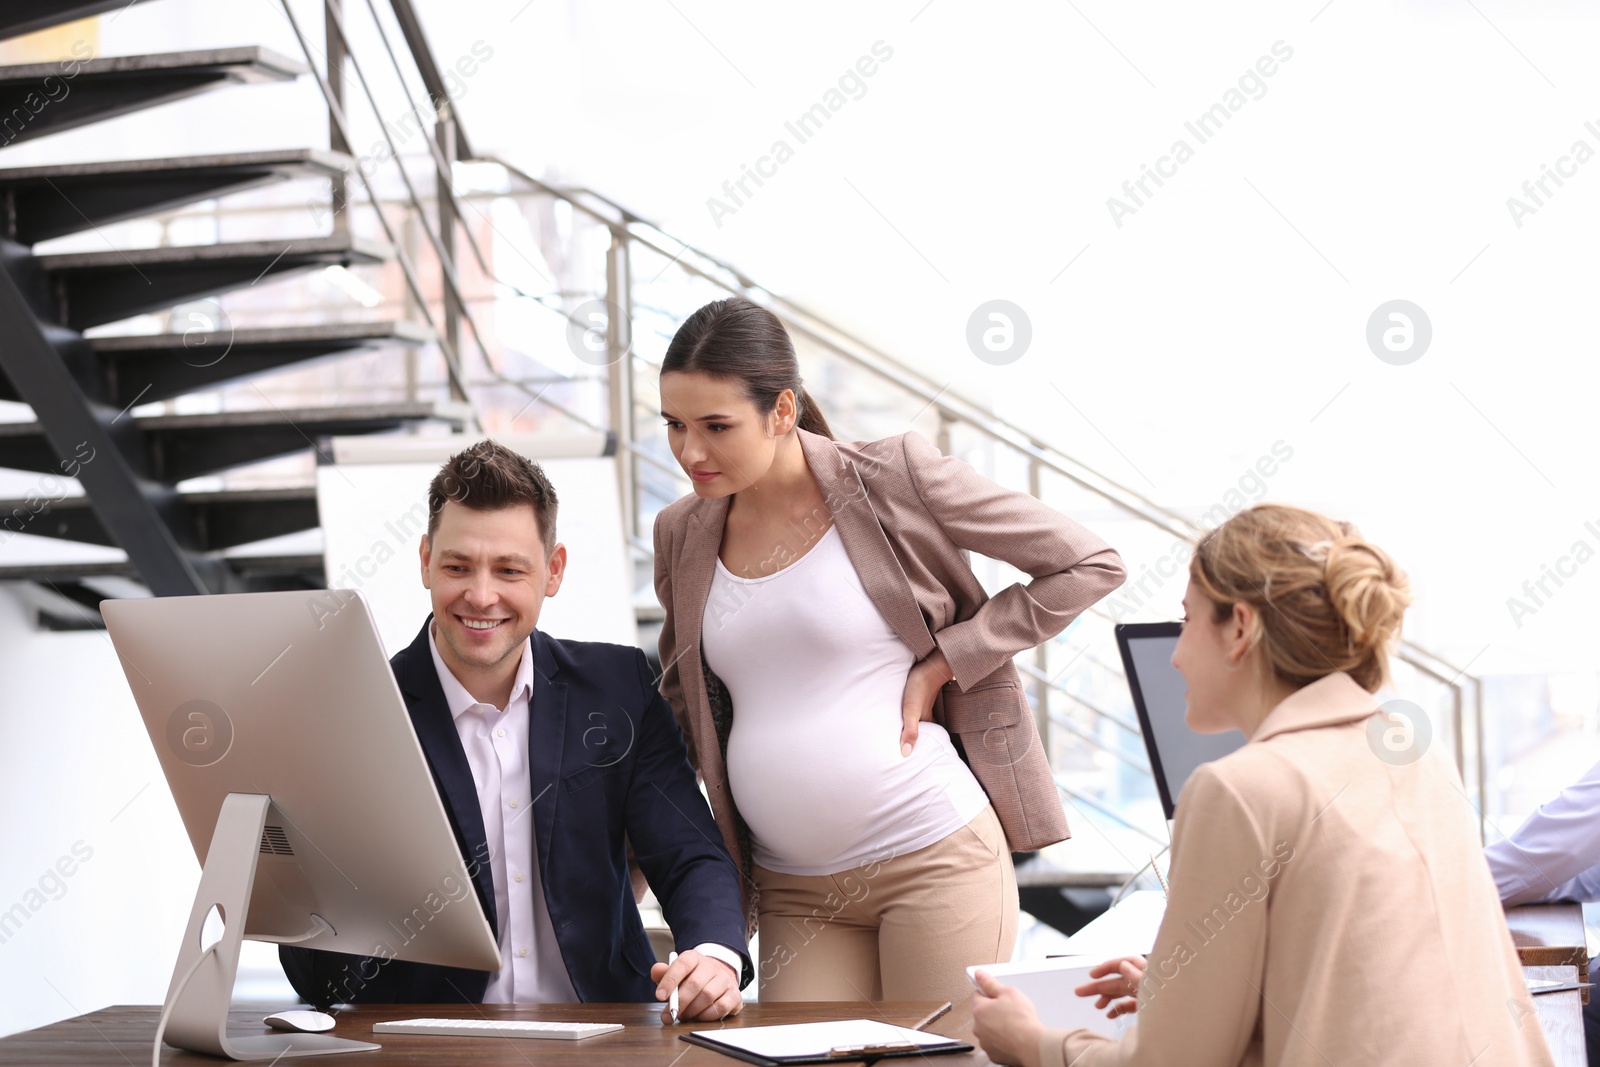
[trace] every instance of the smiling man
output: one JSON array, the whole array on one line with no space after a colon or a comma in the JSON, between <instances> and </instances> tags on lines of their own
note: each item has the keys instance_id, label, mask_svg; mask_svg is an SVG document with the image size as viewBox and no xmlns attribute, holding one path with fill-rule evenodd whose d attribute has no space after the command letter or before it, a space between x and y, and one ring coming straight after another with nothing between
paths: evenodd
<instances>
[{"instance_id":1,"label":"smiling man","mask_svg":"<svg viewBox=\"0 0 1600 1067\"><path fill-rule=\"evenodd\" d=\"M683 740L640 649L611 644L558 640L536 629L542 602L560 590L567 562L566 548L556 541L557 495L538 465L490 440L452 456L429 486L429 529L419 547L422 580L434 609L411 645L390 660L480 900L498 937L502 969L491 973L282 946L279 954L295 990L310 1003L541 1003L664 1000L677 989L680 1019L717 1019L740 1010L740 988L754 976L745 941L738 879L688 762ZM626 856L630 842L674 932L680 954L672 966L656 961L636 907Z\"/></svg>"}]
</instances>

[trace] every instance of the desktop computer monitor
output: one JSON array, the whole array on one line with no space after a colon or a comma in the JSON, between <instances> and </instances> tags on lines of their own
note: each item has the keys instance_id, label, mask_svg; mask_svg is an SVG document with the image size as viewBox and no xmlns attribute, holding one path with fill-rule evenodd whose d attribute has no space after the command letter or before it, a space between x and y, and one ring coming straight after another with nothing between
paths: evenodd
<instances>
[{"instance_id":1,"label":"desktop computer monitor","mask_svg":"<svg viewBox=\"0 0 1600 1067\"><path fill-rule=\"evenodd\" d=\"M237 1059L340 1052L379 1047L318 1034L228 1036L227 1015L241 937L374 957L486 970L501 967L497 946L364 598L352 590L320 590L105 601L102 615L203 871L163 1017L168 1044ZM201 931L214 906L224 922L223 940L202 949Z\"/></svg>"},{"instance_id":2,"label":"desktop computer monitor","mask_svg":"<svg viewBox=\"0 0 1600 1067\"><path fill-rule=\"evenodd\" d=\"M1114 630L1152 771L1166 819L1171 821L1184 783L1197 766L1229 754L1247 742L1241 731L1231 730L1218 734L1199 734L1186 725L1186 682L1170 661L1183 625L1176 622L1117 625Z\"/></svg>"}]
</instances>

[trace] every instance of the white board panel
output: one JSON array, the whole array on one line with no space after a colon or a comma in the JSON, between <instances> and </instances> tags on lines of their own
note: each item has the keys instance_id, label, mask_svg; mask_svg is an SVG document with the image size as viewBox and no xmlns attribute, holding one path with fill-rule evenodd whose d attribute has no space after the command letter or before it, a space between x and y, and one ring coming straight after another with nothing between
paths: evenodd
<instances>
[{"instance_id":1,"label":"white board panel","mask_svg":"<svg viewBox=\"0 0 1600 1067\"><path fill-rule=\"evenodd\" d=\"M372 606L387 651L392 654L412 642L431 608L429 592L422 586L419 547L427 526L427 487L439 469L439 462L329 465L317 467L318 500L325 543L324 552L328 587L359 590ZM557 537L568 549L567 573L557 595L544 601L537 628L555 637L637 645L637 630L632 607L632 575L624 538L615 465L610 457L542 459L541 463L558 496Z\"/></svg>"}]
</instances>

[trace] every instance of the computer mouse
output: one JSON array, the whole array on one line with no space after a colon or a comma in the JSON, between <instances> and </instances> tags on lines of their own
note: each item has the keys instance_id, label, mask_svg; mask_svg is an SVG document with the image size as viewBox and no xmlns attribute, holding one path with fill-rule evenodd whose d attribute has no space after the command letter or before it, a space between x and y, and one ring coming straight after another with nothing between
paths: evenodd
<instances>
[{"instance_id":1,"label":"computer mouse","mask_svg":"<svg viewBox=\"0 0 1600 1067\"><path fill-rule=\"evenodd\" d=\"M335 1025L335 1019L330 1015L316 1010L289 1010L269 1015L263 1020L264 1024L275 1029L298 1032L316 1033L331 1030Z\"/></svg>"}]
</instances>

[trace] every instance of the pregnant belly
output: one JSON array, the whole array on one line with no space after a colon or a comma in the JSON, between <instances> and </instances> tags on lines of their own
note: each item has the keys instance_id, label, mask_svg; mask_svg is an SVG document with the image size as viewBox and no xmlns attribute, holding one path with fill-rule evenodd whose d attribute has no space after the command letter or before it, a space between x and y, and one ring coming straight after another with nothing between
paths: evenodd
<instances>
[{"instance_id":1,"label":"pregnant belly","mask_svg":"<svg viewBox=\"0 0 1600 1067\"><path fill-rule=\"evenodd\" d=\"M822 866L840 858L864 855L887 841L903 838L911 820L937 821L948 813L938 803L955 774L970 776L944 729L930 721L920 724L918 741L910 758L900 755L899 716L845 730L826 729L799 717L779 716L770 721L741 722L736 715L727 750L729 784L739 811L758 843L788 866Z\"/></svg>"}]
</instances>

